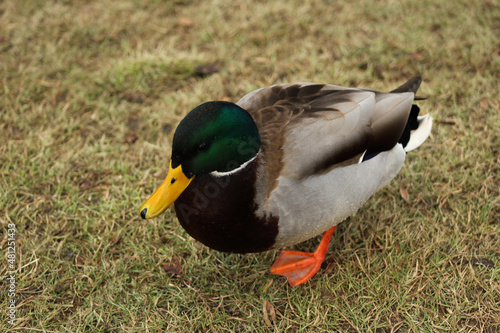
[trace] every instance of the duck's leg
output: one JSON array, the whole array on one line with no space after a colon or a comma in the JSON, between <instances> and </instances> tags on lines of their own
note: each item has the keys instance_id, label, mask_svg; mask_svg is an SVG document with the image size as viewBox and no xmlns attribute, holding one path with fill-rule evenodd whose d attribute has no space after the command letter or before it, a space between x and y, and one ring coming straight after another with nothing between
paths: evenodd
<instances>
[{"instance_id":1,"label":"duck's leg","mask_svg":"<svg viewBox=\"0 0 500 333\"><path fill-rule=\"evenodd\" d=\"M335 226L325 232L319 245L315 252L311 253L296 251L282 251L278 258L271 267L269 271L273 274L286 276L291 286L296 286L305 283L310 278L314 276L321 266L322 263L328 250L329 244L336 226Z\"/></svg>"}]
</instances>

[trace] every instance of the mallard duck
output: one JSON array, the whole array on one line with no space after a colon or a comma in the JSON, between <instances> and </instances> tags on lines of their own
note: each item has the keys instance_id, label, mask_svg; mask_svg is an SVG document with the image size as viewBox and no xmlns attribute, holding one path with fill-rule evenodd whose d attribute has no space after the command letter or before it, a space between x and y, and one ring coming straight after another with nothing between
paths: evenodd
<instances>
[{"instance_id":1,"label":"mallard duck","mask_svg":"<svg viewBox=\"0 0 500 333\"><path fill-rule=\"evenodd\" d=\"M160 186L142 206L140 214L144 219L155 218L173 204L180 224L194 238L207 246L219 251L239 253L259 252L291 246L324 233L316 252L283 251L271 268L271 273L285 276L292 287L304 283L318 271L326 255L331 237L337 225L360 208L375 192L388 184L401 169L407 152L421 145L430 134L433 119L428 115L418 117L419 109L413 102L422 78L414 77L398 88L388 93L366 89L350 88L327 84L305 83L278 84L248 93L235 104L223 101L206 102L193 109L179 124L174 134L168 175Z\"/></svg>"}]
</instances>

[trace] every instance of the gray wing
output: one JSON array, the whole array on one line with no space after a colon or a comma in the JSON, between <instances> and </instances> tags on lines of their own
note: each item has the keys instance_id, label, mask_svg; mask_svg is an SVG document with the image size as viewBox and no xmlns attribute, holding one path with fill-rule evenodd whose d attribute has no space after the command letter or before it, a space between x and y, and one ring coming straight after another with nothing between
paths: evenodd
<instances>
[{"instance_id":1,"label":"gray wing","mask_svg":"<svg viewBox=\"0 0 500 333\"><path fill-rule=\"evenodd\" d=\"M237 103L251 114L257 125L261 134L263 158L268 176L268 190L273 189L273 181L282 175L298 179L326 172L336 167L358 163L365 152L379 152L388 150L396 145L406 125L414 97L414 92L404 92L384 93L368 90L347 88L338 86L309 83L294 83L277 85L260 89L246 95Z\"/></svg>"}]
</instances>

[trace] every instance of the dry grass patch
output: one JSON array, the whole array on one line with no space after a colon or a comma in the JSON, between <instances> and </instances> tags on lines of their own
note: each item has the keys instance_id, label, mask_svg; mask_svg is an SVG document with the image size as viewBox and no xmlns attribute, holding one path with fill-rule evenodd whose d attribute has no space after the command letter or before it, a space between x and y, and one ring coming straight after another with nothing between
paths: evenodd
<instances>
[{"instance_id":1,"label":"dry grass patch","mask_svg":"<svg viewBox=\"0 0 500 333\"><path fill-rule=\"evenodd\" d=\"M493 1L355 1L339 3L324 1L146 1L6 1L0 3L0 194L1 247L0 283L7 288L7 224L16 224L16 289L17 317L15 325L7 324L8 297L0 297L0 327L10 331L99 331L240 332L254 331L329 332L495 332L500 330L500 185L499 154L500 102L498 92L500 73L500 6ZM418 104L436 118L432 136L423 146L409 155L400 176L337 229L325 265L310 283L292 290L282 278L264 274L279 252L244 255L217 253L192 240L168 212L164 217L145 222L138 217L139 206L166 174L173 130L186 113L201 102L217 99L236 100L250 90L280 82L313 81L389 90L417 73L425 78L420 92L429 99ZM295 246L308 251L316 247L317 239ZM405 200L399 192L402 186L409 192Z\"/></svg>"}]
</instances>

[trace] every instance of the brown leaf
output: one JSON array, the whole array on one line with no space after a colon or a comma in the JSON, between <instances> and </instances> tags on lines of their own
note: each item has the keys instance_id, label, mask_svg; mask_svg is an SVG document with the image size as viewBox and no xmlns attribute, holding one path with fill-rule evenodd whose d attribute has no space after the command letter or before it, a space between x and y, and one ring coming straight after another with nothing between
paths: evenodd
<instances>
[{"instance_id":1,"label":"brown leaf","mask_svg":"<svg viewBox=\"0 0 500 333\"><path fill-rule=\"evenodd\" d=\"M409 193L408 192L405 187L401 185L400 188L400 192L401 196L405 201L409 203L410 201Z\"/></svg>"},{"instance_id":2,"label":"brown leaf","mask_svg":"<svg viewBox=\"0 0 500 333\"><path fill-rule=\"evenodd\" d=\"M258 63L265 64L269 63L271 61L267 58L261 57L256 57L255 56L254 61Z\"/></svg>"},{"instance_id":3,"label":"brown leaf","mask_svg":"<svg viewBox=\"0 0 500 333\"><path fill-rule=\"evenodd\" d=\"M270 302L266 300L263 304L263 317L264 321L267 326L271 327L273 326L270 320L269 319L269 315L270 315L273 322L276 322L276 315L274 307Z\"/></svg>"},{"instance_id":4,"label":"brown leaf","mask_svg":"<svg viewBox=\"0 0 500 333\"><path fill-rule=\"evenodd\" d=\"M138 137L135 133L131 132L127 134L125 138L125 142L129 145L130 145L136 142L138 138Z\"/></svg>"},{"instance_id":5,"label":"brown leaf","mask_svg":"<svg viewBox=\"0 0 500 333\"><path fill-rule=\"evenodd\" d=\"M496 264L492 261L486 258L472 258L471 261L470 261L473 266L494 267L495 265Z\"/></svg>"},{"instance_id":6,"label":"brown leaf","mask_svg":"<svg viewBox=\"0 0 500 333\"><path fill-rule=\"evenodd\" d=\"M178 25L184 27L192 27L194 25L194 21L190 18L186 17L181 17L177 22Z\"/></svg>"},{"instance_id":7,"label":"brown leaf","mask_svg":"<svg viewBox=\"0 0 500 333\"><path fill-rule=\"evenodd\" d=\"M168 263L164 263L162 267L165 271L178 276L181 274L182 270L180 266L179 262L176 258L172 258L172 260Z\"/></svg>"},{"instance_id":8,"label":"brown leaf","mask_svg":"<svg viewBox=\"0 0 500 333\"><path fill-rule=\"evenodd\" d=\"M92 265L97 266L97 264L96 262L91 260L87 258L85 258L79 255L76 255L75 260L76 265Z\"/></svg>"},{"instance_id":9,"label":"brown leaf","mask_svg":"<svg viewBox=\"0 0 500 333\"><path fill-rule=\"evenodd\" d=\"M91 187L90 183L85 181L86 182L83 182L80 186L80 187L82 190L86 190L90 188Z\"/></svg>"},{"instance_id":10,"label":"brown leaf","mask_svg":"<svg viewBox=\"0 0 500 333\"><path fill-rule=\"evenodd\" d=\"M211 63L207 64L203 64L195 68L195 73L200 76L205 76L210 75L219 71L220 71L220 67L221 67L219 63Z\"/></svg>"},{"instance_id":11,"label":"brown leaf","mask_svg":"<svg viewBox=\"0 0 500 333\"><path fill-rule=\"evenodd\" d=\"M423 59L425 57L422 54L418 53L413 53L408 56L411 59L419 61Z\"/></svg>"},{"instance_id":12,"label":"brown leaf","mask_svg":"<svg viewBox=\"0 0 500 333\"><path fill-rule=\"evenodd\" d=\"M269 301L265 301L263 305L263 318L265 323L268 327L272 327L272 325L269 319L268 314L266 307L266 302L268 302Z\"/></svg>"},{"instance_id":13,"label":"brown leaf","mask_svg":"<svg viewBox=\"0 0 500 333\"><path fill-rule=\"evenodd\" d=\"M276 322L276 315L274 306L270 303L269 303L271 307L270 306L270 311L271 319L275 324Z\"/></svg>"},{"instance_id":14,"label":"brown leaf","mask_svg":"<svg viewBox=\"0 0 500 333\"><path fill-rule=\"evenodd\" d=\"M76 255L75 260L76 264L84 265L83 264L85 263L85 259L82 257L78 255Z\"/></svg>"}]
</instances>

